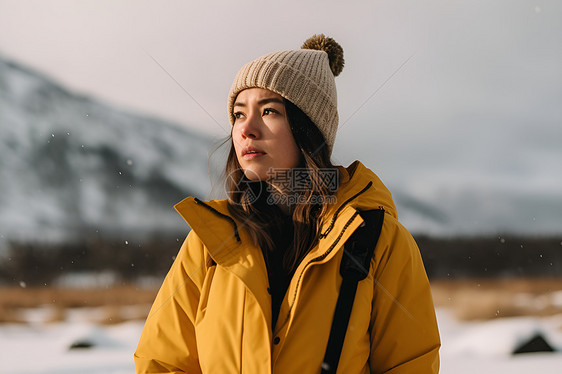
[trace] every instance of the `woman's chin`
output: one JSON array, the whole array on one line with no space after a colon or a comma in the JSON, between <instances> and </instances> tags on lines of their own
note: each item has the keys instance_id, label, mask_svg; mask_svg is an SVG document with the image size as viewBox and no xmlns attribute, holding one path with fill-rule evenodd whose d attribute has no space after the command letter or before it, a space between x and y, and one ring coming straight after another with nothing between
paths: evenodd
<instances>
[{"instance_id":1,"label":"woman's chin","mask_svg":"<svg viewBox=\"0 0 562 374\"><path fill-rule=\"evenodd\" d=\"M264 181L268 179L267 170L263 170L260 168L246 168L242 170L244 170L244 174L248 180L253 181Z\"/></svg>"}]
</instances>

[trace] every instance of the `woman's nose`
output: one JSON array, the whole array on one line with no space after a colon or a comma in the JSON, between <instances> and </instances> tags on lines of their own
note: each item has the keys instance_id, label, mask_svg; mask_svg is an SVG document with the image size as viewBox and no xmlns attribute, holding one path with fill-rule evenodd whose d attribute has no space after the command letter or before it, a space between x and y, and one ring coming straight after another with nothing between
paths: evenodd
<instances>
[{"instance_id":1,"label":"woman's nose","mask_svg":"<svg viewBox=\"0 0 562 374\"><path fill-rule=\"evenodd\" d=\"M254 114L250 114L244 122L240 129L241 136L244 138L256 139L260 136L259 129L259 117Z\"/></svg>"}]
</instances>

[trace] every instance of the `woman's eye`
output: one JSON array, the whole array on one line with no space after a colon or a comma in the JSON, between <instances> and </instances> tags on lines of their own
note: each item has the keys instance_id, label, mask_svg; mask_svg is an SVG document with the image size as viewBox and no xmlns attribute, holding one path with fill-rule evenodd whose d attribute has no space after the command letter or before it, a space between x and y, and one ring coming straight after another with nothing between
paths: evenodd
<instances>
[{"instance_id":1,"label":"woman's eye","mask_svg":"<svg viewBox=\"0 0 562 374\"><path fill-rule=\"evenodd\" d=\"M277 113L277 111L271 108L267 108L265 109L264 110L264 115L268 114Z\"/></svg>"},{"instance_id":2,"label":"woman's eye","mask_svg":"<svg viewBox=\"0 0 562 374\"><path fill-rule=\"evenodd\" d=\"M237 113L233 113L234 118L237 119L241 118L243 114L240 112L235 112Z\"/></svg>"}]
</instances>

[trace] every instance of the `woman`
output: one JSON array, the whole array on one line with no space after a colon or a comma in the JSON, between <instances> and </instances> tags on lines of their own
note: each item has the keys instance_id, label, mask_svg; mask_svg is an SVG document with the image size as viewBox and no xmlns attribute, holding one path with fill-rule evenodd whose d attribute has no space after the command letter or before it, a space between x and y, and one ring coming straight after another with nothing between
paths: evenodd
<instances>
[{"instance_id":1,"label":"woman","mask_svg":"<svg viewBox=\"0 0 562 374\"><path fill-rule=\"evenodd\" d=\"M372 258L367 278L359 282L338 366L337 373L438 373L440 342L429 285L417 246L411 236L397 220L396 210L390 193L374 173L357 161L347 168L331 165L330 156L338 123L335 79L343 67L343 50L333 39L314 35L300 49L271 53L246 64L235 78L228 98L228 112L232 126L231 148L226 167L228 200L202 202L195 198L188 198L177 205L176 209L192 228L160 290L148 317L135 356L137 373L320 373L342 278L339 273L344 244L363 221L358 212L381 208L385 210L383 227Z\"/></svg>"}]
</instances>

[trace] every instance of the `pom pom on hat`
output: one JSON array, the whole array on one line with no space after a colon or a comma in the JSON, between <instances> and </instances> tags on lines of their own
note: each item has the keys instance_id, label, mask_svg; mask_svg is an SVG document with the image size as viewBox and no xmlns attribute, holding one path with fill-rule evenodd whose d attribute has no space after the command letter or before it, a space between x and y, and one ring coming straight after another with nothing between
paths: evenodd
<instances>
[{"instance_id":1,"label":"pom pom on hat","mask_svg":"<svg viewBox=\"0 0 562 374\"><path fill-rule=\"evenodd\" d=\"M330 68L334 76L338 76L343 69L344 65L343 49L333 38L327 37L323 34L317 34L319 35L314 35L305 41L300 49L305 49L320 50L326 52L328 55Z\"/></svg>"}]
</instances>

